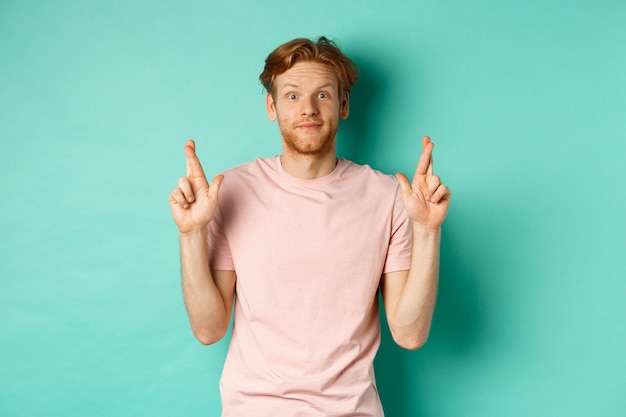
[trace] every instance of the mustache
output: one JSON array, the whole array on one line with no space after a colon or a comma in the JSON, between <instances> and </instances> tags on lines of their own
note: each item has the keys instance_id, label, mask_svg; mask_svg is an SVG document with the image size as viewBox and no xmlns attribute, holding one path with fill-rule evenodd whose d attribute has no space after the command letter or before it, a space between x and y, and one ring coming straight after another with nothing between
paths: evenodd
<instances>
[{"instance_id":1,"label":"mustache","mask_svg":"<svg viewBox=\"0 0 626 417\"><path fill-rule=\"evenodd\" d=\"M317 118L309 118L301 120L294 124L294 126L297 126L310 123L321 124L319 125L323 124L323 121L321 119Z\"/></svg>"}]
</instances>

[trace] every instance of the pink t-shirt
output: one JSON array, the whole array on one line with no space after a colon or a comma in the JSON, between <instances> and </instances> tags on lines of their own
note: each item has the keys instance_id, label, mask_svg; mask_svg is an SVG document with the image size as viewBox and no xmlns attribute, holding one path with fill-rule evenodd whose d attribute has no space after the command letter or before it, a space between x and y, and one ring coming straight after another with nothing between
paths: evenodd
<instances>
[{"instance_id":1,"label":"pink t-shirt","mask_svg":"<svg viewBox=\"0 0 626 417\"><path fill-rule=\"evenodd\" d=\"M384 416L374 380L373 361L380 343L380 332L377 296L381 274L410 268L410 225L395 178L341 158L329 176L313 180L302 180L284 173L278 156L254 161L227 171L220 192L219 210L210 226L211 269L237 271L236 296L232 336L220 384L224 417L339 416Z\"/></svg>"}]
</instances>

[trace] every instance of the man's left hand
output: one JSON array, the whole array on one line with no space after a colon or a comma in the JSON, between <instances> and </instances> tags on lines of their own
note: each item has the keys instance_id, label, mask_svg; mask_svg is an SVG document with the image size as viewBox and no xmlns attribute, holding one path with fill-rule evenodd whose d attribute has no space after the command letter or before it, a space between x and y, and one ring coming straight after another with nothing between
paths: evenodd
<instances>
[{"instance_id":1,"label":"man's left hand","mask_svg":"<svg viewBox=\"0 0 626 417\"><path fill-rule=\"evenodd\" d=\"M451 193L448 187L442 183L439 177L433 174L433 160L432 153L434 146L429 137L425 136L422 140L423 151L420 158L411 184L407 177L401 173L397 173L396 176L400 184L404 204L408 214L414 223L430 229L439 229L447 214L451 197Z\"/></svg>"}]
</instances>

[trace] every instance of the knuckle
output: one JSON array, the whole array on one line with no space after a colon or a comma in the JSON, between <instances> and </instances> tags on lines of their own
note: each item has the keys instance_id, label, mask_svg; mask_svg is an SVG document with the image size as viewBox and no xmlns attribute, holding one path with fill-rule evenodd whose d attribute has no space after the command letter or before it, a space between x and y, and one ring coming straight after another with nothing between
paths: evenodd
<instances>
[{"instance_id":1,"label":"knuckle","mask_svg":"<svg viewBox=\"0 0 626 417\"><path fill-rule=\"evenodd\" d=\"M171 192L171 198L175 200L180 203L185 201L186 200L185 196L184 191L179 188L177 188Z\"/></svg>"}]
</instances>

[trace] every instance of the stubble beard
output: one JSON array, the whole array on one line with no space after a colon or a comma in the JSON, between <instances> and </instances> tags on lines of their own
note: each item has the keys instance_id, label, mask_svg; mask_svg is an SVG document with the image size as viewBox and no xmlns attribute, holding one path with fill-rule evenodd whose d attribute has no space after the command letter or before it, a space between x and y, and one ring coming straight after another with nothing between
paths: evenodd
<instances>
[{"instance_id":1,"label":"stubble beard","mask_svg":"<svg viewBox=\"0 0 626 417\"><path fill-rule=\"evenodd\" d=\"M325 155L332 151L335 143L338 126L330 126L329 130L320 138L316 140L306 139L299 136L295 126L285 126L285 121L278 120L279 127L286 149L298 155L306 156Z\"/></svg>"}]
</instances>

